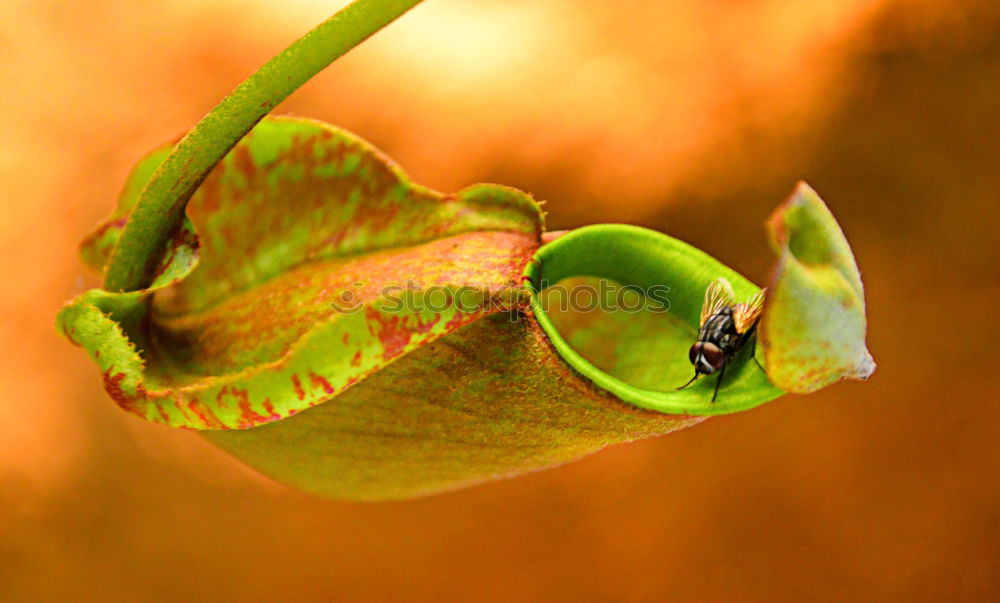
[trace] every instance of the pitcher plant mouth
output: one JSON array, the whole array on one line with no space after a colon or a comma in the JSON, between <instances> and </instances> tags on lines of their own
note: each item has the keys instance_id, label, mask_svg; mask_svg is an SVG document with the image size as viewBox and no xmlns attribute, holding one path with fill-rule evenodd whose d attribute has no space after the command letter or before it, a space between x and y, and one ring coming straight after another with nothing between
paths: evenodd
<instances>
[{"instance_id":1,"label":"pitcher plant mouth","mask_svg":"<svg viewBox=\"0 0 1000 603\"><path fill-rule=\"evenodd\" d=\"M759 287L704 252L660 232L630 225L608 224L578 228L540 247L524 271L532 311L557 353L583 377L626 402L642 408L670 414L717 415L746 410L779 397L785 392L772 384L751 354L763 363L763 349L754 341L738 354L727 371L715 402L711 401L718 376L703 377L684 390L677 391L694 373L687 351L697 338L700 313L707 285L722 276L730 281L738 299L747 299L760 291Z\"/></svg>"}]
</instances>

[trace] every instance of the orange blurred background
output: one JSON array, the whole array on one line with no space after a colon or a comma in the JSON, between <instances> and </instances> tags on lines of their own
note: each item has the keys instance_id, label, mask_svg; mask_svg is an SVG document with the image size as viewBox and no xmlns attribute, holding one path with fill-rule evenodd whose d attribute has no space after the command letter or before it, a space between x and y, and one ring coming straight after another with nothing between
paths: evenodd
<instances>
[{"instance_id":1,"label":"orange blurred background","mask_svg":"<svg viewBox=\"0 0 1000 603\"><path fill-rule=\"evenodd\" d=\"M430 0L321 74L276 111L316 117L355 131L393 156L419 182L448 191L482 180L514 185L547 200L553 230L597 222L630 222L650 226L693 243L761 283L771 261L761 222L799 179L806 179L825 197L853 244L868 292L871 349L880 367L870 382L840 384L808 397L792 396L666 437L613 448L568 466L418 501L369 505L319 500L267 481L193 434L146 423L119 410L104 394L94 365L54 333L53 316L63 301L98 282L82 272L75 245L111 207L131 163L143 152L185 130L257 66L345 2L198 0L6 0L0 23L0 176L5 192L0 223L0 342L0 601L401 600L555 601L1000 600L1000 408L994 376L998 359L1000 134L1000 5L994 0L621 0Z\"/></svg>"}]
</instances>

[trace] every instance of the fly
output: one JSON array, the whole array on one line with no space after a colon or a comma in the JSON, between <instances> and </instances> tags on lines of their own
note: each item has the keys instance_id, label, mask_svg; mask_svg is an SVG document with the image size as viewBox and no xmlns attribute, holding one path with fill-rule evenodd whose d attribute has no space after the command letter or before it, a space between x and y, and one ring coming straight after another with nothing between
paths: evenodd
<instances>
[{"instance_id":1,"label":"fly","mask_svg":"<svg viewBox=\"0 0 1000 603\"><path fill-rule=\"evenodd\" d=\"M684 389L696 380L699 376L719 373L712 399L713 403L716 399L726 366L754 334L762 311L765 288L744 303L735 303L735 295L729 281L722 276L708 285L700 317L700 327L697 342L692 345L689 351L689 359L695 369L695 375L677 390Z\"/></svg>"}]
</instances>

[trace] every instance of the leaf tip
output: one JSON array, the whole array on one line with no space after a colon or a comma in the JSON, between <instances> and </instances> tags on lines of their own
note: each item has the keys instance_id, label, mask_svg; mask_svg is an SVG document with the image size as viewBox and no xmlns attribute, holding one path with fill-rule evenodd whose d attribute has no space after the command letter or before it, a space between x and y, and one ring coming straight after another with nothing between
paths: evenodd
<instances>
[{"instance_id":1,"label":"leaf tip","mask_svg":"<svg viewBox=\"0 0 1000 603\"><path fill-rule=\"evenodd\" d=\"M768 373L775 384L792 393L810 393L842 379L865 379L874 372L875 362L865 346L866 324L864 293L859 271L850 246L837 220L816 192L807 183L799 182L791 196L771 214L767 224L772 246L778 258L767 296L761 326L761 339L768 361Z\"/></svg>"}]
</instances>

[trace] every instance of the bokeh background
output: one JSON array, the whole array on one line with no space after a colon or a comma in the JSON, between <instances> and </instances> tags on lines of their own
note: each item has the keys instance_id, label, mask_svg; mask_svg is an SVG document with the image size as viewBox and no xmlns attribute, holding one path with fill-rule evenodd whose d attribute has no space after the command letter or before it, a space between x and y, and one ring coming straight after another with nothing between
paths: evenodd
<instances>
[{"instance_id":1,"label":"bokeh background","mask_svg":"<svg viewBox=\"0 0 1000 603\"><path fill-rule=\"evenodd\" d=\"M1000 402L996 383L1000 290L1000 4L993 0L430 0L317 77L278 110L327 120L357 132L396 158L418 182L449 191L482 180L514 185L548 201L550 228L627 221L653 227L698 245L760 283L766 279L770 258L761 222L799 179L806 179L825 197L847 232L862 268L870 310L870 347L880 367L868 383L842 383L809 397L792 396L659 439L618 446L564 467L418 501L369 505L324 501L272 484L191 433L148 424L121 411L103 394L98 373L82 352L55 336L52 317L64 300L96 283L75 258L76 244L110 208L131 163L144 151L182 132L267 58L344 3L309 0L5 0L0 15L0 274L0 599L7 601L446 601L563 601L1000 600Z\"/></svg>"}]
</instances>

